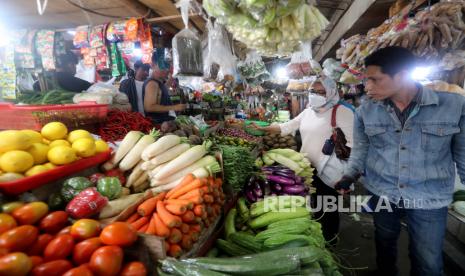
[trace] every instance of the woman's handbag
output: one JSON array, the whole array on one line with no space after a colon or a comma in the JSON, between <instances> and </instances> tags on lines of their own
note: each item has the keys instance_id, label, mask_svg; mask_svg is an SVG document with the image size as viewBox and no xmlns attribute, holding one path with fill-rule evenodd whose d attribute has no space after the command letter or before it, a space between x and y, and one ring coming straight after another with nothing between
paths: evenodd
<instances>
[{"instance_id":1,"label":"woman's handbag","mask_svg":"<svg viewBox=\"0 0 465 276\"><path fill-rule=\"evenodd\" d=\"M333 140L334 146L334 150L336 154L337 157L342 160L346 161L348 160L350 156L351 148L346 145L347 141L343 132L340 128L336 126L336 118L337 110L339 106L339 104L335 106L334 107L332 111L331 125L333 129L333 133L331 137L332 142Z\"/></svg>"}]
</instances>

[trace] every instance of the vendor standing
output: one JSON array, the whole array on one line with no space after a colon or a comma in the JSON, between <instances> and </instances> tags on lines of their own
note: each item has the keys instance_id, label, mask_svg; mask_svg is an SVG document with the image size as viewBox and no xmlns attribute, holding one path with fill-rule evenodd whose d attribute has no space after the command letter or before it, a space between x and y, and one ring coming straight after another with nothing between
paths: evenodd
<instances>
[{"instance_id":1,"label":"vendor standing","mask_svg":"<svg viewBox=\"0 0 465 276\"><path fill-rule=\"evenodd\" d=\"M173 105L170 100L169 91L165 84L166 81L169 75L169 71L160 69L158 64L156 55L152 55L152 75L145 82L143 86L142 91L144 106L144 110L146 117L151 118L154 124L159 124L176 119L168 114L171 110L179 112L186 109L186 104L179 104Z\"/></svg>"},{"instance_id":2,"label":"vendor standing","mask_svg":"<svg viewBox=\"0 0 465 276\"><path fill-rule=\"evenodd\" d=\"M302 138L302 145L301 152L306 154L313 167L317 169L318 175L314 177L314 182L311 184L316 187L316 196L333 196L337 199L338 194L333 187L336 182L343 174L346 162L338 159L334 156L323 153L323 148L328 139L333 135L332 119L335 123L335 127L340 128L347 141L346 146L352 148L352 138L354 114L351 109L339 104L340 100L336 83L330 78L324 77L313 82L309 99L309 106L294 119L286 123L260 128L258 129L273 133L279 133L283 136L292 134L299 130ZM339 214L337 210L333 211L328 211L322 210L314 215L321 218L319 222L321 222L325 239L332 242L334 245L339 229Z\"/></svg>"},{"instance_id":3,"label":"vendor standing","mask_svg":"<svg viewBox=\"0 0 465 276\"><path fill-rule=\"evenodd\" d=\"M145 115L144 108L143 95L143 86L148 76L149 76L150 66L149 64L144 64L140 60L135 62L133 71L131 70L129 74L127 79L123 80L120 85L119 91L124 93L127 95L133 111L137 111L143 115Z\"/></svg>"},{"instance_id":4,"label":"vendor standing","mask_svg":"<svg viewBox=\"0 0 465 276\"><path fill-rule=\"evenodd\" d=\"M89 82L79 78L75 77L76 73L76 67L78 63L78 59L76 55L71 52L67 52L66 54L62 55L57 58L57 66L55 74L56 79L58 84L62 89L73 92L79 92L86 91L92 84Z\"/></svg>"}]
</instances>

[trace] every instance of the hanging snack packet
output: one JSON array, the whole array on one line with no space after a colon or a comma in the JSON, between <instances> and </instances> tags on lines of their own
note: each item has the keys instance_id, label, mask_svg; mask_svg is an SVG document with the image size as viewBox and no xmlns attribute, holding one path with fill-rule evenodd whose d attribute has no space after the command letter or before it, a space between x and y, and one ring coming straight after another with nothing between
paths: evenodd
<instances>
[{"instance_id":1,"label":"hanging snack packet","mask_svg":"<svg viewBox=\"0 0 465 276\"><path fill-rule=\"evenodd\" d=\"M89 27L87 26L80 26L76 28L76 32L73 41L73 43L76 48L85 48L90 46L88 37L89 35Z\"/></svg>"},{"instance_id":2,"label":"hanging snack packet","mask_svg":"<svg viewBox=\"0 0 465 276\"><path fill-rule=\"evenodd\" d=\"M132 18L127 21L126 20L125 29L125 36L126 40L132 41L136 41L138 36L138 20L134 18Z\"/></svg>"}]
</instances>

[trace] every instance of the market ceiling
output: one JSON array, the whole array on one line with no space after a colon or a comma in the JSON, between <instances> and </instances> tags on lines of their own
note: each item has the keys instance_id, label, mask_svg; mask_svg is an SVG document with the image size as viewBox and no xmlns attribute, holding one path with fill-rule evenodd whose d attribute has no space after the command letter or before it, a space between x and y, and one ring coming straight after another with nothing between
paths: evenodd
<instances>
[{"instance_id":1,"label":"market ceiling","mask_svg":"<svg viewBox=\"0 0 465 276\"><path fill-rule=\"evenodd\" d=\"M95 25L130 17L147 17L149 21L162 27L169 32L175 33L184 27L178 10L175 6L175 0L49 0L44 14L39 16L35 1L27 0L1 0L2 6L0 13L2 24L15 28L70 28L82 25ZM346 34L353 30L356 25L359 33L364 33L364 30L379 25L387 16L388 7L396 0L316 0L316 7L330 20L330 24L320 37L313 42L313 52L321 58L330 54L338 44L333 42L347 36ZM203 33L205 29L205 19L200 16L193 16L190 21L190 27L196 29L199 33ZM347 14L356 8L365 9L364 13ZM345 17L358 16L350 20L347 24ZM333 33L338 34L335 40ZM203 0L195 0L201 4Z\"/></svg>"}]
</instances>

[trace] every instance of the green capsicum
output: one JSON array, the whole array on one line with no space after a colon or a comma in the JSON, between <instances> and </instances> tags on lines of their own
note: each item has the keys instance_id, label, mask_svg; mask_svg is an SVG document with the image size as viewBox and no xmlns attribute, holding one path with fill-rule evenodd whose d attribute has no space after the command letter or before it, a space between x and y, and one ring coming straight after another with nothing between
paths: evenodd
<instances>
[{"instance_id":1,"label":"green capsicum","mask_svg":"<svg viewBox=\"0 0 465 276\"><path fill-rule=\"evenodd\" d=\"M61 191L61 197L67 202L71 201L76 195L80 192L85 189L93 186L93 185L87 178L83 177L76 177L68 179L63 183L63 185Z\"/></svg>"},{"instance_id":2,"label":"green capsicum","mask_svg":"<svg viewBox=\"0 0 465 276\"><path fill-rule=\"evenodd\" d=\"M110 200L116 199L120 196L122 189L122 188L120 180L116 177L106 177L99 179L99 180L97 184L97 191L102 195L106 197Z\"/></svg>"}]
</instances>

